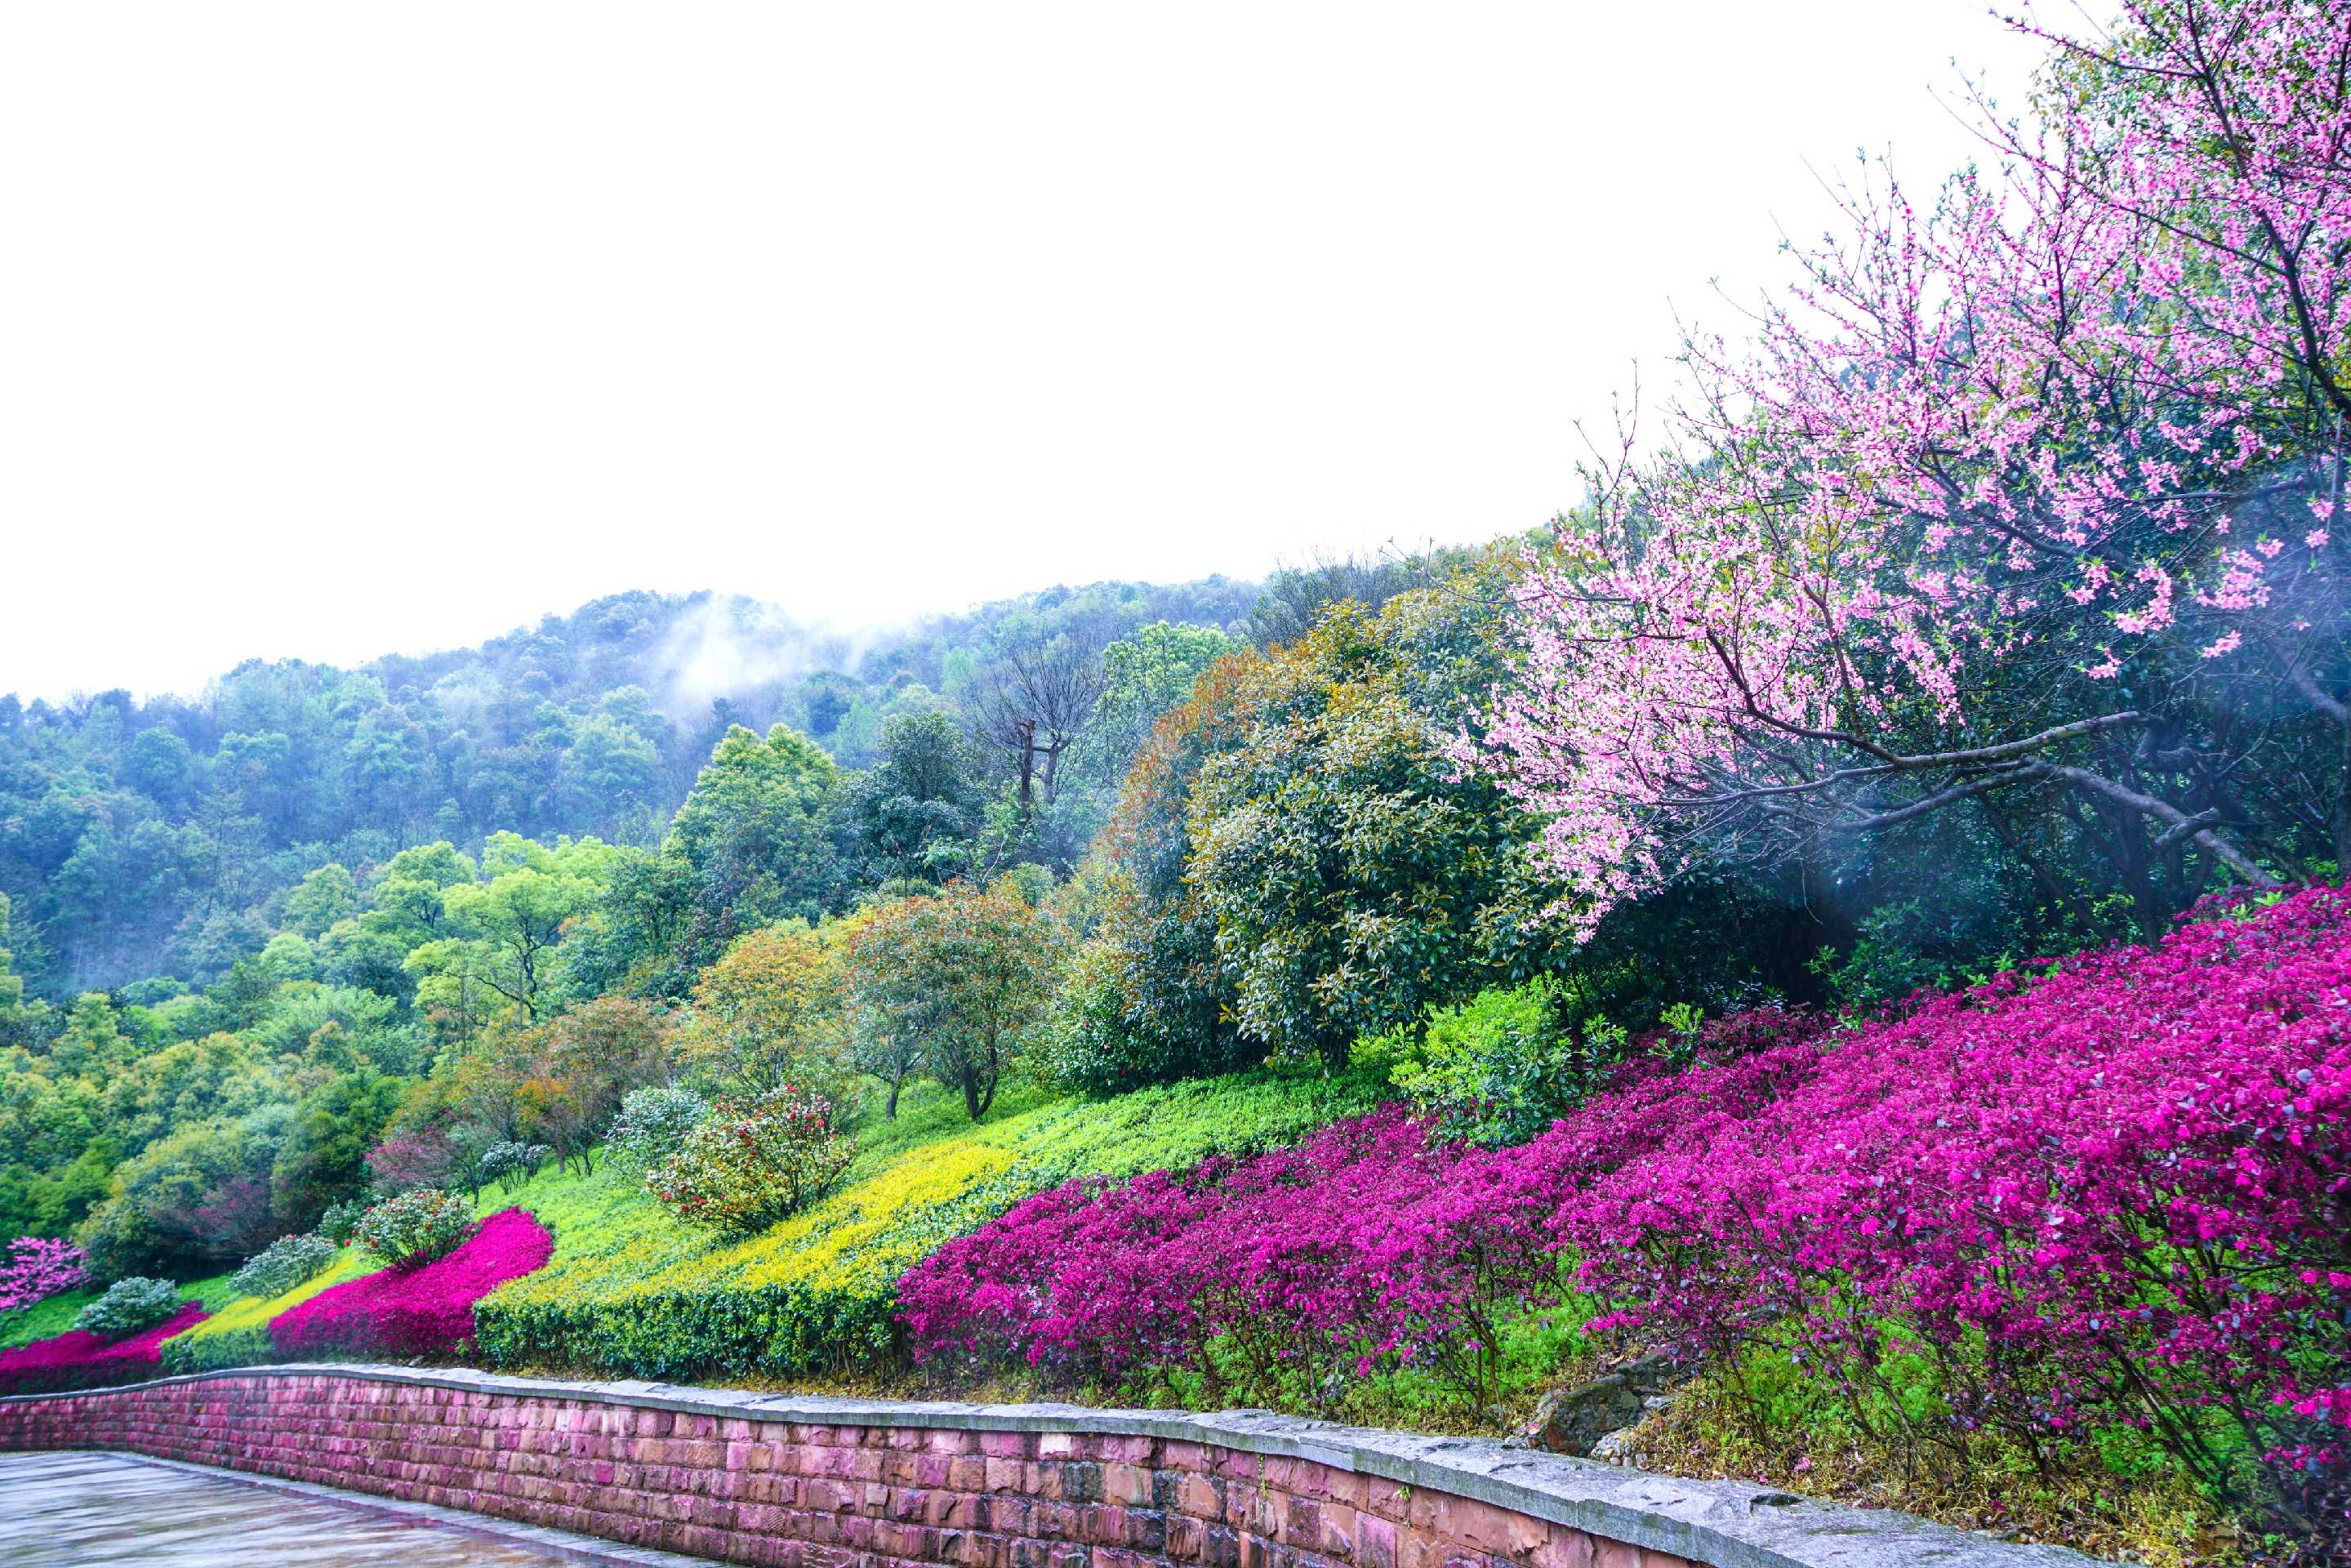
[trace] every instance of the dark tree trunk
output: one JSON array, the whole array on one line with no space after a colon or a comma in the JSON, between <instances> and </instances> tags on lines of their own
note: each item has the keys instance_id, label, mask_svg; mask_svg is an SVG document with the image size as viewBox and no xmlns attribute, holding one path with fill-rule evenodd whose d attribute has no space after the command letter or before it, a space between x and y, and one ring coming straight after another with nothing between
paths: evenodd
<instances>
[{"instance_id":1,"label":"dark tree trunk","mask_svg":"<svg viewBox=\"0 0 2351 1568\"><path fill-rule=\"evenodd\" d=\"M1001 1073L992 1071L983 1075L977 1067L965 1069L960 1078L969 1120L976 1122L982 1118L992 1104Z\"/></svg>"},{"instance_id":2,"label":"dark tree trunk","mask_svg":"<svg viewBox=\"0 0 2351 1568\"><path fill-rule=\"evenodd\" d=\"M1019 738L1019 762L1018 802L1020 814L1025 818L1032 810L1032 776L1037 748L1034 744L1035 721L1024 719L1015 727Z\"/></svg>"}]
</instances>

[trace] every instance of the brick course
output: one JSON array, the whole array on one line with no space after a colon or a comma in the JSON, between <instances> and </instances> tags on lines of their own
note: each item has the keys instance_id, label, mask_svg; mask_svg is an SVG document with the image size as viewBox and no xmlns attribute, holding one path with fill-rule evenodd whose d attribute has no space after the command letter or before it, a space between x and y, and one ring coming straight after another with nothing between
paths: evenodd
<instances>
[{"instance_id":1,"label":"brick course","mask_svg":"<svg viewBox=\"0 0 2351 1568\"><path fill-rule=\"evenodd\" d=\"M1157 1437L1088 1431L984 1431L698 1415L581 1399L282 1372L0 1402L0 1449L110 1448L449 1507L641 1546L781 1568L1687 1568L1688 1559L1618 1542L1468 1497L1413 1488L1312 1460Z\"/></svg>"}]
</instances>

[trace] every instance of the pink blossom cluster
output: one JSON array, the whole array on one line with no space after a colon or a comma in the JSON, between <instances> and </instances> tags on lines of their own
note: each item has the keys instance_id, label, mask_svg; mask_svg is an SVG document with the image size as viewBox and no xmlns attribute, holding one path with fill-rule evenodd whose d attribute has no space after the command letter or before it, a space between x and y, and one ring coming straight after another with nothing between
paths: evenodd
<instances>
[{"instance_id":1,"label":"pink blossom cluster","mask_svg":"<svg viewBox=\"0 0 2351 1568\"><path fill-rule=\"evenodd\" d=\"M1545 819L1541 854L1571 890L1560 911L1579 930L1672 874L1682 825L1737 810L1806 825L1870 820L1900 777L1934 778L1959 800L2003 785L2059 781L2179 827L2185 814L2144 806L2108 779L2043 762L2064 746L2144 720L2124 678L2135 664L2195 654L2314 690L2351 564L2331 536L2351 383L2351 35L2339 8L2286 0L2186 8L2127 0L2113 37L2085 42L2026 28L2053 47L2037 129L1983 115L2005 178L1966 172L1926 212L1896 186L1849 197L1850 237L1805 256L1806 281L1763 311L1750 352L1711 340L1689 346L1701 383L1673 433L1691 461L1635 464L1634 442L1514 591L1525 677L1500 701L1487 739L1457 748ZM1987 671L2024 659L2065 671L2032 705ZM2227 834L2199 828L2195 841L2256 885L2267 880ZM1946 753L1988 747L1972 773L1950 773Z\"/></svg>"},{"instance_id":2,"label":"pink blossom cluster","mask_svg":"<svg viewBox=\"0 0 2351 1568\"><path fill-rule=\"evenodd\" d=\"M83 1249L63 1240L22 1236L10 1242L6 1261L0 1263L0 1313L19 1309L60 1292L78 1288L87 1282L87 1255Z\"/></svg>"},{"instance_id":3,"label":"pink blossom cluster","mask_svg":"<svg viewBox=\"0 0 2351 1568\"><path fill-rule=\"evenodd\" d=\"M1922 999L1907 1016L1764 1048L1725 1064L1621 1081L1523 1147L1489 1152L1438 1150L1395 1110L1330 1129L1304 1148L1110 1187L1076 1182L1029 1202L910 1272L899 1296L919 1353L1019 1354L1039 1364L1113 1372L1197 1360L1211 1337L1259 1335L1329 1366L1424 1365L1470 1383L1501 1312L1558 1304L1571 1282L1604 1303L1594 1325L1708 1359L1770 1339L1857 1394L1906 1354L1931 1363L1952 1424L1992 1424L2036 1442L2124 1425L2149 1429L2194 1469L2217 1468L2212 1424L2236 1427L2254 1452L2314 1461L2351 1410L2351 894L2315 888L2261 911L2222 910L2177 932L2156 952L2125 947L2004 976L1970 992Z\"/></svg>"},{"instance_id":4,"label":"pink blossom cluster","mask_svg":"<svg viewBox=\"0 0 2351 1568\"><path fill-rule=\"evenodd\" d=\"M128 1339L111 1340L87 1330L77 1330L0 1353L0 1396L43 1393L138 1381L155 1373L162 1342L194 1326L209 1315L200 1303L191 1301L172 1318Z\"/></svg>"},{"instance_id":5,"label":"pink blossom cluster","mask_svg":"<svg viewBox=\"0 0 2351 1568\"><path fill-rule=\"evenodd\" d=\"M335 1286L287 1310L271 1322L269 1331L276 1352L287 1359L330 1359L339 1355L435 1355L455 1353L473 1341L473 1304L503 1283L542 1268L552 1251L553 1238L531 1215L517 1207L484 1218L462 1245L435 1261L412 1270L389 1270Z\"/></svg>"}]
</instances>

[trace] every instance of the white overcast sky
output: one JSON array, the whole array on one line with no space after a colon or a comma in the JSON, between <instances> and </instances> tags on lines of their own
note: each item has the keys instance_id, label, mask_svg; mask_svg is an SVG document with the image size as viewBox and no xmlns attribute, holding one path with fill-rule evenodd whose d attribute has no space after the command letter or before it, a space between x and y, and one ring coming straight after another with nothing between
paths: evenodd
<instances>
[{"instance_id":1,"label":"white overcast sky","mask_svg":"<svg viewBox=\"0 0 2351 1568\"><path fill-rule=\"evenodd\" d=\"M1828 217L1817 180L1867 147L1922 187L1975 150L1951 110L1956 61L2016 104L2035 53L1965 0L1553 0L1541 5L706 4L91 4L0 8L0 691L187 690L250 655L340 661L465 643L627 587L744 592L849 627L1067 581L1261 574L1280 557L1524 528L1575 498L1576 419L1605 426L1613 392L1667 377L1677 313L1730 326L1729 306L1787 277L1779 234L1816 235Z\"/></svg>"}]
</instances>

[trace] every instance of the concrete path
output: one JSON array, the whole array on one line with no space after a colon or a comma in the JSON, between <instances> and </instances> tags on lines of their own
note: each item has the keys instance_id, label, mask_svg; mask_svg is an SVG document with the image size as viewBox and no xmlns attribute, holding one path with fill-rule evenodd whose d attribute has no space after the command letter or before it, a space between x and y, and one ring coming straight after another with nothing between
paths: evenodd
<instances>
[{"instance_id":1,"label":"concrete path","mask_svg":"<svg viewBox=\"0 0 2351 1568\"><path fill-rule=\"evenodd\" d=\"M110 1453L0 1454L0 1568L93 1568L99 1564L136 1563L144 1568L540 1568L580 1562L580 1553L506 1542L445 1523L266 1489Z\"/></svg>"}]
</instances>

